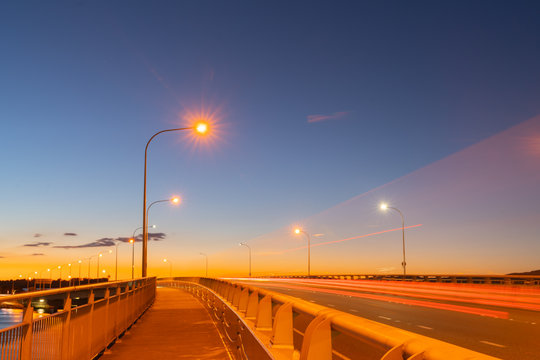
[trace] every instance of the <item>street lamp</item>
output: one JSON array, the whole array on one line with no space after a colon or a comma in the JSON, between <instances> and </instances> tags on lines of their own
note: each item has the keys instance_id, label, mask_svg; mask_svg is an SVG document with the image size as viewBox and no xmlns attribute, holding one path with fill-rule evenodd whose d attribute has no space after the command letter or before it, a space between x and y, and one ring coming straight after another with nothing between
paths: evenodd
<instances>
[{"instance_id":1,"label":"street lamp","mask_svg":"<svg viewBox=\"0 0 540 360\"><path fill-rule=\"evenodd\" d=\"M144 169L144 176L143 199L143 205L142 209L143 213L143 219L142 223L143 231L143 238L142 261L142 277L147 277L147 244L148 240L147 223L146 191L147 187L147 159L148 147L151 141L158 135L167 132L189 130L193 130L196 134L203 135L207 133L209 129L209 125L205 122L199 121L190 127L178 128L163 130L158 132L151 136L147 143L145 148Z\"/></svg>"},{"instance_id":2,"label":"street lamp","mask_svg":"<svg viewBox=\"0 0 540 360\"><path fill-rule=\"evenodd\" d=\"M251 262L252 264L251 257L251 249L249 245L245 243L241 242L240 244L239 242L239 246L244 246L248 248L249 252L249 277L251 277Z\"/></svg>"},{"instance_id":3,"label":"street lamp","mask_svg":"<svg viewBox=\"0 0 540 360\"><path fill-rule=\"evenodd\" d=\"M180 203L180 198L177 196L173 196L172 198L168 199L158 200L151 203L148 207L146 211L146 218L148 222L149 211L151 207L155 204L165 202L171 202L171 204L175 205L179 205ZM147 235L148 237L148 232Z\"/></svg>"},{"instance_id":4,"label":"street lamp","mask_svg":"<svg viewBox=\"0 0 540 360\"><path fill-rule=\"evenodd\" d=\"M205 277L208 277L208 258L207 254L201 252L200 254L201 256L205 256L206 260L206 270L205 275L206 273Z\"/></svg>"},{"instance_id":5,"label":"street lamp","mask_svg":"<svg viewBox=\"0 0 540 360\"><path fill-rule=\"evenodd\" d=\"M131 265L132 271L132 279L134 279L134 268L135 270L134 261L134 248L136 240L135 235L137 231L143 228L144 227L137 227L133 232L132 239L131 237L129 241L132 245L132 267ZM156 228L156 225L150 225L149 228Z\"/></svg>"},{"instance_id":6,"label":"street lamp","mask_svg":"<svg viewBox=\"0 0 540 360\"><path fill-rule=\"evenodd\" d=\"M163 260L164 263L167 263L168 261L169 265L169 277L173 278L172 277L172 262L171 262L165 258Z\"/></svg>"},{"instance_id":7,"label":"street lamp","mask_svg":"<svg viewBox=\"0 0 540 360\"><path fill-rule=\"evenodd\" d=\"M391 209L399 213L401 217L402 223L402 236L403 256L402 266L403 268L403 272L404 278L406 275L406 267L405 246L405 234L404 229L405 231L404 222L404 217L402 212L398 209L397 208L388 206L386 203L381 203L379 208L383 211L387 211L385 210Z\"/></svg>"},{"instance_id":8,"label":"street lamp","mask_svg":"<svg viewBox=\"0 0 540 360\"><path fill-rule=\"evenodd\" d=\"M62 284L62 267L60 264L57 268L59 269L59 288L61 288Z\"/></svg>"},{"instance_id":9,"label":"street lamp","mask_svg":"<svg viewBox=\"0 0 540 360\"><path fill-rule=\"evenodd\" d=\"M79 266L78 284L80 287L81 279L81 266L82 260L78 260Z\"/></svg>"},{"instance_id":10,"label":"street lamp","mask_svg":"<svg viewBox=\"0 0 540 360\"><path fill-rule=\"evenodd\" d=\"M71 268L72 264L70 263L68 263L69 271L68 280L69 278L69 288L71 285Z\"/></svg>"},{"instance_id":11,"label":"street lamp","mask_svg":"<svg viewBox=\"0 0 540 360\"><path fill-rule=\"evenodd\" d=\"M303 230L299 228L294 229L294 233L298 235L298 234L302 233L305 234L308 240L308 256L307 271L308 279L310 276L310 237L309 233L308 233Z\"/></svg>"},{"instance_id":12,"label":"street lamp","mask_svg":"<svg viewBox=\"0 0 540 360\"><path fill-rule=\"evenodd\" d=\"M102 253L99 253L97 257L97 278L99 282L99 261L102 256L103 256Z\"/></svg>"}]
</instances>

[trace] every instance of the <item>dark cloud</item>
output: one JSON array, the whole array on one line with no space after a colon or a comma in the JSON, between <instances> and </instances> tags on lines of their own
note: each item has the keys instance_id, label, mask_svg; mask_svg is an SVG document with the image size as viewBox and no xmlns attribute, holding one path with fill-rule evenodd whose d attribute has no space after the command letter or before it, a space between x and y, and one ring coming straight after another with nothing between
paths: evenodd
<instances>
[{"instance_id":1,"label":"dark cloud","mask_svg":"<svg viewBox=\"0 0 540 360\"><path fill-rule=\"evenodd\" d=\"M39 233L36 233L32 236L36 238L43 236L43 235Z\"/></svg>"},{"instance_id":2,"label":"dark cloud","mask_svg":"<svg viewBox=\"0 0 540 360\"><path fill-rule=\"evenodd\" d=\"M0 258L5 258L5 256L0 256Z\"/></svg>"},{"instance_id":3,"label":"dark cloud","mask_svg":"<svg viewBox=\"0 0 540 360\"><path fill-rule=\"evenodd\" d=\"M32 254L30 255L32 256L44 256L44 253L34 253Z\"/></svg>"},{"instance_id":4,"label":"dark cloud","mask_svg":"<svg viewBox=\"0 0 540 360\"><path fill-rule=\"evenodd\" d=\"M25 244L22 246L29 247L35 247L48 246L52 244L52 242L37 242L33 243Z\"/></svg>"},{"instance_id":5,"label":"dark cloud","mask_svg":"<svg viewBox=\"0 0 540 360\"><path fill-rule=\"evenodd\" d=\"M115 246L117 242L122 242L126 243L129 242L130 237L119 237L117 238L102 238L92 242L84 244L78 245L58 245L53 247L56 248L69 249L80 248L106 247ZM166 238L166 233L149 233L148 236L149 241L160 241ZM142 240L141 236L137 236L135 240L137 242L143 241Z\"/></svg>"},{"instance_id":6,"label":"dark cloud","mask_svg":"<svg viewBox=\"0 0 540 360\"><path fill-rule=\"evenodd\" d=\"M64 236L77 236L77 234L72 232L68 232L64 233Z\"/></svg>"}]
</instances>

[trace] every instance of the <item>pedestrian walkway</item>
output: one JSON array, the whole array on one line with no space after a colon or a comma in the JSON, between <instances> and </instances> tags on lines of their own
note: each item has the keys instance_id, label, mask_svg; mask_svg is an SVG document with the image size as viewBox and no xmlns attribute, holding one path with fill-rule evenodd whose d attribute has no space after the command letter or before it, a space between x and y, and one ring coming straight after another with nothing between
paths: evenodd
<instances>
[{"instance_id":1,"label":"pedestrian walkway","mask_svg":"<svg viewBox=\"0 0 540 360\"><path fill-rule=\"evenodd\" d=\"M172 359L202 359L231 360L229 353L208 312L192 295L180 289L158 288L155 303L139 321L100 358L104 360L127 359L131 360L144 359L155 359L159 360Z\"/></svg>"}]
</instances>

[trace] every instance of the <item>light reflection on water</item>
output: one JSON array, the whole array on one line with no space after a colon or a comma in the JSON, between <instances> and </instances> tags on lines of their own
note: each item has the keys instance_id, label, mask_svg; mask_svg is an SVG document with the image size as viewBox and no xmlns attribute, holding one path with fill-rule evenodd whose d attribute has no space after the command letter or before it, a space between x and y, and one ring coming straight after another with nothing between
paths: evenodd
<instances>
[{"instance_id":1,"label":"light reflection on water","mask_svg":"<svg viewBox=\"0 0 540 360\"><path fill-rule=\"evenodd\" d=\"M0 329L1 329L17 324L21 322L23 317L23 311L24 310L20 309L0 308ZM43 309L37 309L33 314L34 319L42 317L47 314Z\"/></svg>"},{"instance_id":2,"label":"light reflection on water","mask_svg":"<svg viewBox=\"0 0 540 360\"><path fill-rule=\"evenodd\" d=\"M0 329L2 329L13 325L21 322L22 321L23 311L20 309L11 309L4 308L0 309Z\"/></svg>"}]
</instances>

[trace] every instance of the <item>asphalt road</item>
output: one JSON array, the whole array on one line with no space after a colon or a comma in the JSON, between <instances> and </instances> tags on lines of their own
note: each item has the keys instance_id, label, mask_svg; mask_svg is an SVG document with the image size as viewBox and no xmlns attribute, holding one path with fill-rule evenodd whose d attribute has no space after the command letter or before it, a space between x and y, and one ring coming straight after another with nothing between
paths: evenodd
<instances>
[{"instance_id":1,"label":"asphalt road","mask_svg":"<svg viewBox=\"0 0 540 360\"><path fill-rule=\"evenodd\" d=\"M504 359L540 359L540 289L526 289L494 286L442 284L431 284L346 280L284 279L232 279L237 281L304 299L325 306L333 308L372 320Z\"/></svg>"}]
</instances>

